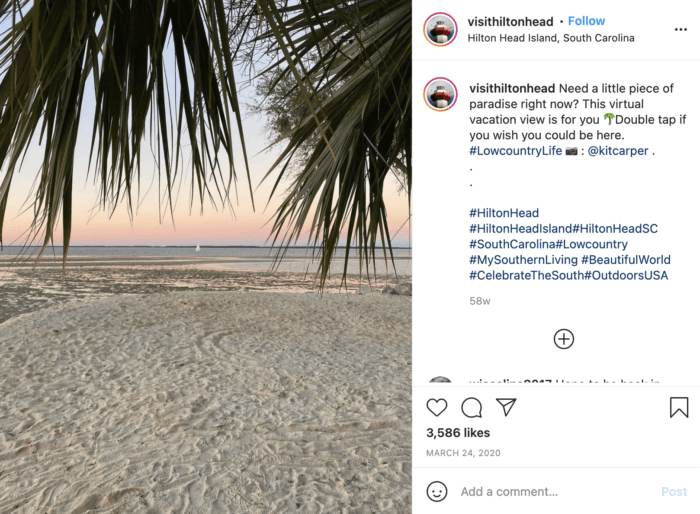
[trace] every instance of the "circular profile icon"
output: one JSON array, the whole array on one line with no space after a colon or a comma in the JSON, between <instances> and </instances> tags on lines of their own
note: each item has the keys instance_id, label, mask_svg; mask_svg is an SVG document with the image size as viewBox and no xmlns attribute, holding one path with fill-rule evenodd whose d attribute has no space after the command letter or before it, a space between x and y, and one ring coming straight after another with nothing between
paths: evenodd
<instances>
[{"instance_id":1,"label":"circular profile icon","mask_svg":"<svg viewBox=\"0 0 700 514\"><path fill-rule=\"evenodd\" d=\"M424 93L424 98L427 105L432 109L436 111L446 111L453 107L457 100L458 93L455 84L448 79L443 77L439 77L432 80L425 86Z\"/></svg>"},{"instance_id":2,"label":"circular profile icon","mask_svg":"<svg viewBox=\"0 0 700 514\"><path fill-rule=\"evenodd\" d=\"M453 17L446 13L440 12L430 15L424 24L423 32L426 38L432 45L442 47L451 44L456 38L458 30L457 24Z\"/></svg>"}]
</instances>

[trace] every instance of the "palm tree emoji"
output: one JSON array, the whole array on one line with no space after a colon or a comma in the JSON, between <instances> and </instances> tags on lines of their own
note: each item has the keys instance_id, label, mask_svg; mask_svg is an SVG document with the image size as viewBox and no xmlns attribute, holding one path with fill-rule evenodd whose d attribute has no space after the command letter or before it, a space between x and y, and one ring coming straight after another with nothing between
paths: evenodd
<instances>
[{"instance_id":1,"label":"palm tree emoji","mask_svg":"<svg viewBox=\"0 0 700 514\"><path fill-rule=\"evenodd\" d=\"M614 117L615 116L611 113L608 113L604 115L604 119L608 119L609 121L609 125L611 125L611 122Z\"/></svg>"}]
</instances>

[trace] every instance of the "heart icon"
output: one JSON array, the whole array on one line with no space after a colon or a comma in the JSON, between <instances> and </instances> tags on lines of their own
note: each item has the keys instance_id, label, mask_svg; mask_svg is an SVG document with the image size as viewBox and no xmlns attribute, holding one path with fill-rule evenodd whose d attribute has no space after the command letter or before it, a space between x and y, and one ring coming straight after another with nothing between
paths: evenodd
<instances>
[{"instance_id":1,"label":"heart icon","mask_svg":"<svg viewBox=\"0 0 700 514\"><path fill-rule=\"evenodd\" d=\"M435 415L436 417L443 413L447 408L448 405L445 399L430 399L427 403L427 407L429 411Z\"/></svg>"}]
</instances>

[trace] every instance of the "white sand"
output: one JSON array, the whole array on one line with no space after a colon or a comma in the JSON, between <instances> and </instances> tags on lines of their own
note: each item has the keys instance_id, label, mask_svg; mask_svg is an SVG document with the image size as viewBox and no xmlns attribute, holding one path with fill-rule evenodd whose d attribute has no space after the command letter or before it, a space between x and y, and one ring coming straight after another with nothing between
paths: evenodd
<instances>
[{"instance_id":1,"label":"white sand","mask_svg":"<svg viewBox=\"0 0 700 514\"><path fill-rule=\"evenodd\" d=\"M331 513L410 512L410 458L411 298L388 295L328 295L240 292L191 292L141 296L125 296L60 306L13 318L0 326L0 513L265 513Z\"/></svg>"}]
</instances>

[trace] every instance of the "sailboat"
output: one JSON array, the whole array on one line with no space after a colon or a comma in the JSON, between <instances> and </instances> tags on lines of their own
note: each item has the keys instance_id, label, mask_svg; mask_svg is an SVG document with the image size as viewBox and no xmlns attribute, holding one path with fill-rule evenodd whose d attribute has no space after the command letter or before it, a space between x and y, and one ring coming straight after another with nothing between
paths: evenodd
<instances>
[{"instance_id":1,"label":"sailboat","mask_svg":"<svg viewBox=\"0 0 700 514\"><path fill-rule=\"evenodd\" d=\"M200 251L200 247L201 246L197 245L196 250L196 252L200 252L201 250Z\"/></svg>"}]
</instances>

